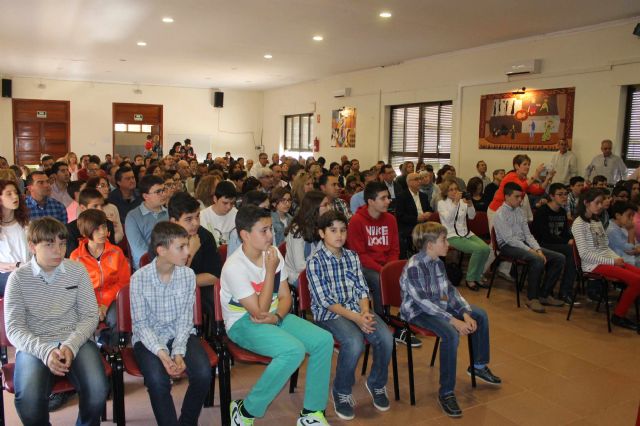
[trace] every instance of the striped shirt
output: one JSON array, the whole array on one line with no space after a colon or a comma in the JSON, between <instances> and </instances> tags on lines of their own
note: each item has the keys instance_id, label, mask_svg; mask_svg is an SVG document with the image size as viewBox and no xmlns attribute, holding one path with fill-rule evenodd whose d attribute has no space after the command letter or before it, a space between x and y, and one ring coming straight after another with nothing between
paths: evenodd
<instances>
[{"instance_id":1,"label":"striped shirt","mask_svg":"<svg viewBox=\"0 0 640 426\"><path fill-rule=\"evenodd\" d=\"M620 257L614 251L610 249L607 234L600 220L596 219L586 222L579 216L573 221L572 232L574 239L581 261L582 270L586 272L591 272L599 265L613 265L616 258Z\"/></svg>"},{"instance_id":2,"label":"striped shirt","mask_svg":"<svg viewBox=\"0 0 640 426\"><path fill-rule=\"evenodd\" d=\"M417 316L423 313L439 317L449 321L452 316L452 311L458 315L471 312L471 307L460 294L456 288L451 285L447 277L444 262L438 258L434 259L427 255L423 250L409 259L400 278L400 283L402 299L400 310L401 317L409 323Z\"/></svg>"},{"instance_id":3,"label":"striped shirt","mask_svg":"<svg viewBox=\"0 0 640 426\"><path fill-rule=\"evenodd\" d=\"M498 247L502 247L505 245L526 250L532 249L536 250L540 249L540 245L536 240L531 233L526 219L521 207L514 208L505 203L498 209L493 221L493 225L495 230Z\"/></svg>"},{"instance_id":4,"label":"striped shirt","mask_svg":"<svg viewBox=\"0 0 640 426\"><path fill-rule=\"evenodd\" d=\"M51 197L46 197L44 205L40 205L37 201L28 195L25 199L27 207L29 211L29 218L32 220L43 217L49 216L54 218L65 224L67 223L67 213L66 208L63 204Z\"/></svg>"},{"instance_id":5,"label":"striped shirt","mask_svg":"<svg viewBox=\"0 0 640 426\"><path fill-rule=\"evenodd\" d=\"M131 315L133 330L132 345L139 341L153 354L157 354L159 350L164 350L172 356L179 355L185 356L187 341L190 335L195 333L193 321L193 309L195 301L196 280L195 274L191 268L184 266L176 266L168 283L162 283L157 272L157 257L151 263L141 268L132 275L130 287L131 309ZM168 350L167 343L173 338L172 351Z\"/></svg>"},{"instance_id":6,"label":"striped shirt","mask_svg":"<svg viewBox=\"0 0 640 426\"><path fill-rule=\"evenodd\" d=\"M52 350L57 348L59 344L69 347L75 356L80 348L93 334L98 324L98 308L92 284L87 272L82 264L66 259L51 273L43 272L34 256L31 260L10 275L5 293L4 303L6 332L10 342L16 347L17 351L23 351L37 357L46 364L48 356Z\"/></svg>"},{"instance_id":7,"label":"striped shirt","mask_svg":"<svg viewBox=\"0 0 640 426\"><path fill-rule=\"evenodd\" d=\"M342 255L337 257L327 249L325 245L321 244L319 250L307 261L307 273L312 301L311 310L316 321L326 321L339 318L339 315L328 310L330 306L338 304L351 311L360 313L360 300L368 298L369 290L361 270L361 264L356 253L347 249L342 249Z\"/></svg>"}]
</instances>

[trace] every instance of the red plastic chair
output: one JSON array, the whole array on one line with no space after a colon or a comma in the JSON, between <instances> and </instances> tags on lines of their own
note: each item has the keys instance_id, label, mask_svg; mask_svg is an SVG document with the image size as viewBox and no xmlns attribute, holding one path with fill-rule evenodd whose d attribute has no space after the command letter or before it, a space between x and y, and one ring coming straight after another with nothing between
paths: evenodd
<instances>
[{"instance_id":1,"label":"red plastic chair","mask_svg":"<svg viewBox=\"0 0 640 426\"><path fill-rule=\"evenodd\" d=\"M505 261L513 263L513 264L516 269L516 298L518 309L520 306L520 290L524 287L524 283L528 272L528 263L522 260L510 257L500 253L497 243L497 239L494 227L490 230L491 244L495 256L495 260L491 266L492 270L493 270L486 297L489 298L498 268L501 262ZM522 267L522 271L518 271L519 267Z\"/></svg>"},{"instance_id":2,"label":"red plastic chair","mask_svg":"<svg viewBox=\"0 0 640 426\"><path fill-rule=\"evenodd\" d=\"M287 247L286 248L286 243L284 240L278 247L279 250L283 257L287 256L286 255Z\"/></svg>"},{"instance_id":3,"label":"red plastic chair","mask_svg":"<svg viewBox=\"0 0 640 426\"><path fill-rule=\"evenodd\" d=\"M15 363L8 362L8 348L13 346L7 337L4 319L4 300L0 297L0 360L2 364L1 370L2 388L2 394L0 397L0 425L5 425L4 400L4 391L15 394L14 380ZM72 391L75 389L71 382L65 377L61 377L55 376L51 394L55 394ZM113 414L114 422L118 417L115 401L116 399L116 390L113 381L112 367L106 359L101 357L106 376L111 380L112 391L113 395ZM101 420L106 421L106 401Z\"/></svg>"},{"instance_id":4,"label":"red plastic chair","mask_svg":"<svg viewBox=\"0 0 640 426\"><path fill-rule=\"evenodd\" d=\"M220 280L214 286L214 313L215 317L214 334L218 342L220 350L219 376L220 384L220 403L221 417L224 425L228 424L230 417L229 408L231 401L231 387L230 366L231 360L238 362L267 365L271 362L271 358L254 353L239 346L227 337L222 312L220 295L221 287ZM291 379L289 392L293 393L295 389L295 382Z\"/></svg>"},{"instance_id":5,"label":"red plastic chair","mask_svg":"<svg viewBox=\"0 0 640 426\"><path fill-rule=\"evenodd\" d=\"M145 266L150 263L151 263L152 259L151 260L151 255L147 252L148 253L144 253L140 259L139 263L139 267L141 268Z\"/></svg>"},{"instance_id":6,"label":"red plastic chair","mask_svg":"<svg viewBox=\"0 0 640 426\"><path fill-rule=\"evenodd\" d=\"M227 257L227 245L225 244L220 244L222 245L218 246L218 251L220 258L221 266L224 265L225 262Z\"/></svg>"},{"instance_id":7,"label":"red plastic chair","mask_svg":"<svg viewBox=\"0 0 640 426\"><path fill-rule=\"evenodd\" d=\"M118 398L114 400L118 407L119 416L117 420L118 426L125 425L126 421L124 395L125 397L123 372L136 377L143 377L140 369L135 358L132 346L126 346L127 337L132 334L132 327L130 303L130 287L128 286L121 289L118 293L116 301L117 305L117 330L119 334L119 348L116 354L116 380L118 392L117 391ZM210 361L212 378L210 393L204 406L212 406L215 389L216 368L219 359L217 354L206 341L201 339L202 346ZM196 288L196 296L193 311L193 319L194 325L198 331L201 331L202 321L200 290ZM223 422L226 418L222 418ZM222 386L220 390L222 393Z\"/></svg>"},{"instance_id":8,"label":"red plastic chair","mask_svg":"<svg viewBox=\"0 0 640 426\"><path fill-rule=\"evenodd\" d=\"M475 217L467 221L468 229L481 239L487 243L490 243L490 233L487 214L486 212L480 212L476 211Z\"/></svg>"},{"instance_id":9,"label":"red plastic chair","mask_svg":"<svg viewBox=\"0 0 640 426\"><path fill-rule=\"evenodd\" d=\"M400 308L402 301L400 282L400 278L407 261L405 260L398 260L386 264L382 269L380 273L380 281L382 301L385 312L386 319L389 324L397 328L403 329L407 335L407 340L410 341L412 334L428 337L436 337L431 359L430 366L434 366L440 339L435 333L428 329L409 323L398 316L391 314L391 307ZM411 344L407 344L407 353L409 376L410 397L411 405L415 405L415 394L413 364L413 350ZM392 357L392 362L394 377L394 390L397 401L399 389L397 377L397 366L396 343L394 342ZM470 366L473 366L473 355L472 336L470 333L468 340ZM472 387L476 387L476 381L473 367L471 369L471 375Z\"/></svg>"}]
</instances>

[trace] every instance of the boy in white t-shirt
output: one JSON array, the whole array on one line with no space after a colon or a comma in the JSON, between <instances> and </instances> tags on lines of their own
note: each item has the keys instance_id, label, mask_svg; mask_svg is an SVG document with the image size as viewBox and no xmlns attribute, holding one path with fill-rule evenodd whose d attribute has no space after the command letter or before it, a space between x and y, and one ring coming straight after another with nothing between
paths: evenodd
<instances>
[{"instance_id":1,"label":"boy in white t-shirt","mask_svg":"<svg viewBox=\"0 0 640 426\"><path fill-rule=\"evenodd\" d=\"M216 246L229 243L230 234L235 230L235 222L237 211L235 207L235 202L237 195L235 186L232 182L224 181L218 184L214 193L213 200L213 204L208 208L201 211L200 216L201 225L210 232L212 233L216 241Z\"/></svg>"},{"instance_id":2,"label":"boy in white t-shirt","mask_svg":"<svg viewBox=\"0 0 640 426\"><path fill-rule=\"evenodd\" d=\"M324 413L327 403L333 344L332 335L309 322L289 313L292 299L284 271L284 261L277 248L272 245L271 215L269 211L253 205L241 207L236 217L236 227L243 242L241 249L236 250L225 262L221 275L221 298L222 312L228 337L240 346L258 354L273 358L245 399L231 402L231 421L233 425L252 425L255 417L262 417L289 378L305 359L305 352L309 354L306 378L304 405L297 422L297 426L316 425L328 425Z\"/></svg>"}]
</instances>

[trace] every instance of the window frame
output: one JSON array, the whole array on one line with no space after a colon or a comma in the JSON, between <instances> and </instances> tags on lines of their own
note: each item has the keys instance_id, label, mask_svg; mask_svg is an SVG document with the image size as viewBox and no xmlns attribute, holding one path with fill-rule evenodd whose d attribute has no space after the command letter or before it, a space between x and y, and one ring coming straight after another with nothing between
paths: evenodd
<instances>
[{"instance_id":1,"label":"window frame","mask_svg":"<svg viewBox=\"0 0 640 426\"><path fill-rule=\"evenodd\" d=\"M625 112L623 136L623 146L622 157L625 164L629 169L634 169L640 167L640 157L637 159L628 159L628 151L630 143L629 142L631 130L631 125L633 101L633 95L636 93L640 93L640 85L629 85L627 88L627 95ZM638 105L636 105L638 113L637 121L638 119L640 122L640 101L638 101ZM639 148L640 144L638 144Z\"/></svg>"},{"instance_id":2,"label":"window frame","mask_svg":"<svg viewBox=\"0 0 640 426\"><path fill-rule=\"evenodd\" d=\"M302 153L305 152L313 152L312 125L312 121L314 113L301 113L299 114L295 114L285 115L283 120L284 126L284 150L290 152ZM294 120L297 117L300 123L298 131L298 136L299 146L296 148L292 146L293 138L287 138L288 134L287 127L287 120L290 119ZM302 137L303 131L302 121L304 117L308 118L308 127L307 132L309 140L308 139L307 149L302 149ZM292 124L292 130L293 128L293 122Z\"/></svg>"},{"instance_id":3,"label":"window frame","mask_svg":"<svg viewBox=\"0 0 640 426\"><path fill-rule=\"evenodd\" d=\"M451 106L452 125L453 123L453 102L450 100L446 101L424 102L393 105L389 107L389 148L388 152L389 158L389 163L392 163L393 157L416 158L426 163L440 163L443 159L451 161L451 152L445 153L446 156L439 154L441 134L441 108L444 106ZM417 152L403 151L393 151L393 139L394 123L393 116L394 110L412 108L419 107L418 122L418 148ZM436 153L424 153L424 146L425 124L424 126L425 107L438 106L438 115ZM406 115L405 113L404 128L405 139L403 145L406 145ZM453 133L453 124L451 130Z\"/></svg>"}]
</instances>

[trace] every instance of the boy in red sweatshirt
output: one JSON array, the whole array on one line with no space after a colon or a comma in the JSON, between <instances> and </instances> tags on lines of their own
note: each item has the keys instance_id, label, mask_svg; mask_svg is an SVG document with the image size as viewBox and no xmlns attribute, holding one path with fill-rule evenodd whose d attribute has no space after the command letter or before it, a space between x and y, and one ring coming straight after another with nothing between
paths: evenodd
<instances>
[{"instance_id":1,"label":"boy in red sweatshirt","mask_svg":"<svg viewBox=\"0 0 640 426\"><path fill-rule=\"evenodd\" d=\"M349 221L347 239L348 247L358 254L362 267L362 271L370 291L375 313L382 317L383 314L380 284L380 271L386 263L399 259L399 242L397 222L394 216L387 211L391 201L388 190L385 184L380 182L369 182L364 188L364 200L366 205L360 207Z\"/></svg>"}]
</instances>

